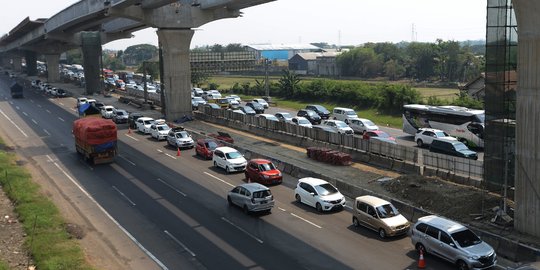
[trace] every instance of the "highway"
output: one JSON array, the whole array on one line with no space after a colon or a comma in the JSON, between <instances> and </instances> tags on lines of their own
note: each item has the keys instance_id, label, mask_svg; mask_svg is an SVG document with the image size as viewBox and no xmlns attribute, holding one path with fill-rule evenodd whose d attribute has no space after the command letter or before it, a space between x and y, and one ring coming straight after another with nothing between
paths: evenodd
<instances>
[{"instance_id":1,"label":"highway","mask_svg":"<svg viewBox=\"0 0 540 270\"><path fill-rule=\"evenodd\" d=\"M211 162L197 158L192 150L181 151L181 156L176 156L176 149L169 148L164 141L158 142L146 136L134 132L128 133L125 127L120 126L119 137L119 154L115 163L95 166L84 163L74 150L71 126L76 117L73 98L56 99L47 97L36 90L25 89L25 99L12 99L9 95L8 80L4 75L0 81L0 124L7 135L16 143L18 153L31 160L50 177L66 183L65 189L71 181L81 186L146 252L161 269L416 269L417 256L407 236L380 240L375 232L352 227L350 210L321 214L310 208L294 202L293 189L296 179L285 175L283 184L270 187L276 199L276 205L271 214L245 216L240 209L228 207L225 194L234 186L244 182L244 174L227 174L222 170L214 169ZM452 265L433 257L427 257L427 269L453 269Z\"/></svg>"}]
</instances>

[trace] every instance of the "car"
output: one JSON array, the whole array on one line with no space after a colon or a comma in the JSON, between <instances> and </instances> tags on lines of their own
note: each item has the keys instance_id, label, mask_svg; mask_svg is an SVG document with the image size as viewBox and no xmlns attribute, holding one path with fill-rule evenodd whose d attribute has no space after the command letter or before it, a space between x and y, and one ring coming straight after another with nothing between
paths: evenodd
<instances>
[{"instance_id":1,"label":"car","mask_svg":"<svg viewBox=\"0 0 540 270\"><path fill-rule=\"evenodd\" d=\"M429 128L421 128L416 132L414 141L415 141L418 146L418 147L422 147L425 145L429 146L435 138L442 139L457 141L457 138L453 137L449 135L445 132L441 130Z\"/></svg>"},{"instance_id":2,"label":"car","mask_svg":"<svg viewBox=\"0 0 540 270\"><path fill-rule=\"evenodd\" d=\"M292 119L292 115L290 113L286 112L278 112L274 114L278 119L280 122L291 123Z\"/></svg>"},{"instance_id":3,"label":"car","mask_svg":"<svg viewBox=\"0 0 540 270\"><path fill-rule=\"evenodd\" d=\"M275 203L274 198L269 188L265 186L258 183L245 183L235 187L230 191L228 192L227 197L228 205L233 206L235 205L241 207L246 214L253 212L257 212L264 211L269 213L273 207Z\"/></svg>"},{"instance_id":4,"label":"car","mask_svg":"<svg viewBox=\"0 0 540 270\"><path fill-rule=\"evenodd\" d=\"M207 103L203 105L213 109L221 109L221 108L218 104L214 103Z\"/></svg>"},{"instance_id":5,"label":"car","mask_svg":"<svg viewBox=\"0 0 540 270\"><path fill-rule=\"evenodd\" d=\"M155 121L153 118L149 117L139 117L136 121L136 125L137 131L142 133L145 134L149 134L150 132L150 127Z\"/></svg>"},{"instance_id":6,"label":"car","mask_svg":"<svg viewBox=\"0 0 540 270\"><path fill-rule=\"evenodd\" d=\"M105 105L103 102L93 100L95 101L92 102L95 107L101 110Z\"/></svg>"},{"instance_id":7,"label":"car","mask_svg":"<svg viewBox=\"0 0 540 270\"><path fill-rule=\"evenodd\" d=\"M246 105L247 107L251 107L257 114L261 114L264 113L264 106L257 102L247 102Z\"/></svg>"},{"instance_id":8,"label":"car","mask_svg":"<svg viewBox=\"0 0 540 270\"><path fill-rule=\"evenodd\" d=\"M9 73L9 77L11 78L15 78L18 76L14 73Z\"/></svg>"},{"instance_id":9,"label":"car","mask_svg":"<svg viewBox=\"0 0 540 270\"><path fill-rule=\"evenodd\" d=\"M372 131L379 130L379 127L376 125L370 120L362 118L352 118L354 119L349 119L348 122L349 127L351 127L354 132L357 133L363 134L367 131Z\"/></svg>"},{"instance_id":10,"label":"car","mask_svg":"<svg viewBox=\"0 0 540 270\"><path fill-rule=\"evenodd\" d=\"M341 210L345 205L346 201L344 196L331 184L324 180L311 177L308 177L299 179L294 192L295 199L297 203L302 203L315 208L320 212L333 210L337 209Z\"/></svg>"},{"instance_id":11,"label":"car","mask_svg":"<svg viewBox=\"0 0 540 270\"><path fill-rule=\"evenodd\" d=\"M369 141L379 141L392 144L398 144L396 140L392 137L388 138L378 137L370 137Z\"/></svg>"},{"instance_id":12,"label":"car","mask_svg":"<svg viewBox=\"0 0 540 270\"><path fill-rule=\"evenodd\" d=\"M328 126L336 130L337 133L342 134L353 135L354 133L353 129L348 126L345 122L338 120L324 120L321 125Z\"/></svg>"},{"instance_id":13,"label":"car","mask_svg":"<svg viewBox=\"0 0 540 270\"><path fill-rule=\"evenodd\" d=\"M233 98L240 103L241 102L242 102L241 98L237 95L230 95L227 97Z\"/></svg>"},{"instance_id":14,"label":"car","mask_svg":"<svg viewBox=\"0 0 540 270\"><path fill-rule=\"evenodd\" d=\"M207 135L210 137L216 138L217 140L226 142L227 143L232 144L234 143L234 139L230 136L230 134L225 132L219 131L217 131L217 134L213 133Z\"/></svg>"},{"instance_id":15,"label":"car","mask_svg":"<svg viewBox=\"0 0 540 270\"><path fill-rule=\"evenodd\" d=\"M373 137L377 137L384 138L390 141L396 141L394 137L391 136L387 133L383 131L379 130L375 130L375 131L365 131L362 137L364 140L368 140Z\"/></svg>"},{"instance_id":16,"label":"car","mask_svg":"<svg viewBox=\"0 0 540 270\"><path fill-rule=\"evenodd\" d=\"M302 109L298 111L297 116L304 117L308 120L309 120L312 125L316 125L321 123L321 118L315 111L304 109Z\"/></svg>"},{"instance_id":17,"label":"car","mask_svg":"<svg viewBox=\"0 0 540 270\"><path fill-rule=\"evenodd\" d=\"M120 109L114 109L112 114L112 118L113 122L118 123L116 124L123 123L127 123L128 121L128 113L126 110Z\"/></svg>"},{"instance_id":18,"label":"car","mask_svg":"<svg viewBox=\"0 0 540 270\"><path fill-rule=\"evenodd\" d=\"M192 94L196 97L202 97L202 96L204 92L201 88L194 87L193 89L192 87Z\"/></svg>"},{"instance_id":19,"label":"car","mask_svg":"<svg viewBox=\"0 0 540 270\"><path fill-rule=\"evenodd\" d=\"M78 108L83 104L89 103L88 102L88 98L84 97L77 97L76 106Z\"/></svg>"},{"instance_id":20,"label":"car","mask_svg":"<svg viewBox=\"0 0 540 270\"><path fill-rule=\"evenodd\" d=\"M128 127L132 129L136 129L137 128L137 124L136 122L138 118L143 117L143 114L142 114L138 112L133 112L129 114L128 117L127 124L128 122Z\"/></svg>"},{"instance_id":21,"label":"car","mask_svg":"<svg viewBox=\"0 0 540 270\"><path fill-rule=\"evenodd\" d=\"M245 173L245 177L247 182L255 182L260 183L266 185L274 184L278 184L282 183L282 174L271 161L264 159L250 159L246 167Z\"/></svg>"},{"instance_id":22,"label":"car","mask_svg":"<svg viewBox=\"0 0 540 270\"><path fill-rule=\"evenodd\" d=\"M450 262L458 267L458 269L485 269L493 267L497 264L497 256L493 248L488 244L480 239L475 233L465 226L457 222L435 215L420 217L410 230L410 238L413 246L422 254L432 254Z\"/></svg>"},{"instance_id":23,"label":"car","mask_svg":"<svg viewBox=\"0 0 540 270\"><path fill-rule=\"evenodd\" d=\"M196 97L192 97L191 102L192 106L192 110L193 108L194 110L198 108L199 104L203 104L202 105L206 104L206 102L203 98L199 96L194 96Z\"/></svg>"},{"instance_id":24,"label":"car","mask_svg":"<svg viewBox=\"0 0 540 270\"><path fill-rule=\"evenodd\" d=\"M346 122L344 123L348 123L348 120L354 118L359 118L356 112L352 109L351 108L335 107L332 112L332 116L334 120L340 120Z\"/></svg>"},{"instance_id":25,"label":"car","mask_svg":"<svg viewBox=\"0 0 540 270\"><path fill-rule=\"evenodd\" d=\"M216 140L212 139L198 139L196 143L195 149L196 155L198 155L206 159L212 159L213 153L213 152L217 147L221 146Z\"/></svg>"},{"instance_id":26,"label":"car","mask_svg":"<svg viewBox=\"0 0 540 270\"><path fill-rule=\"evenodd\" d=\"M219 98L212 101L213 102L220 106L220 108L222 108L227 109L225 108L230 108L230 102L228 98Z\"/></svg>"},{"instance_id":27,"label":"car","mask_svg":"<svg viewBox=\"0 0 540 270\"><path fill-rule=\"evenodd\" d=\"M42 91L46 91L48 87L49 89L50 85L51 84L45 83L41 83L40 86L40 90Z\"/></svg>"},{"instance_id":28,"label":"car","mask_svg":"<svg viewBox=\"0 0 540 270\"><path fill-rule=\"evenodd\" d=\"M238 109L240 105L240 103L236 98L229 96L227 96L226 99L228 99L229 104L229 108L234 109Z\"/></svg>"},{"instance_id":29,"label":"car","mask_svg":"<svg viewBox=\"0 0 540 270\"><path fill-rule=\"evenodd\" d=\"M434 139L429 147L429 151L439 153L460 157L476 160L478 159L477 152L470 150L465 144L461 142L456 140L438 139Z\"/></svg>"},{"instance_id":30,"label":"car","mask_svg":"<svg viewBox=\"0 0 540 270\"><path fill-rule=\"evenodd\" d=\"M167 144L179 148L193 148L194 146L194 141L189 133L182 128L180 127L173 127L175 128L170 129L167 135Z\"/></svg>"},{"instance_id":31,"label":"car","mask_svg":"<svg viewBox=\"0 0 540 270\"><path fill-rule=\"evenodd\" d=\"M32 88L39 88L40 82L41 84L41 80L32 80L31 84Z\"/></svg>"},{"instance_id":32,"label":"car","mask_svg":"<svg viewBox=\"0 0 540 270\"><path fill-rule=\"evenodd\" d=\"M213 163L215 168L221 168L225 169L227 173L237 172L244 171L247 165L247 161L241 153L237 150L231 147L224 146L222 147L218 147L214 150L213 157Z\"/></svg>"},{"instance_id":33,"label":"car","mask_svg":"<svg viewBox=\"0 0 540 270\"><path fill-rule=\"evenodd\" d=\"M279 122L279 119L275 116L271 114L261 114L256 117L262 118L266 120L272 121Z\"/></svg>"},{"instance_id":34,"label":"car","mask_svg":"<svg viewBox=\"0 0 540 270\"><path fill-rule=\"evenodd\" d=\"M313 105L307 105L305 109L315 111L321 118L322 119L329 119L330 115L330 111L327 110L324 106L320 105L315 105L311 104Z\"/></svg>"},{"instance_id":35,"label":"car","mask_svg":"<svg viewBox=\"0 0 540 270\"><path fill-rule=\"evenodd\" d=\"M333 128L329 126L323 125L313 125L312 127L313 129L320 130L333 133L337 133L337 131Z\"/></svg>"},{"instance_id":36,"label":"car","mask_svg":"<svg viewBox=\"0 0 540 270\"><path fill-rule=\"evenodd\" d=\"M238 113L243 115L247 114L245 112L239 109L233 109L235 110L230 110L234 113Z\"/></svg>"},{"instance_id":37,"label":"car","mask_svg":"<svg viewBox=\"0 0 540 270\"><path fill-rule=\"evenodd\" d=\"M309 128L313 127L312 126L311 122L304 117L294 117L291 119L291 123L294 124L305 127Z\"/></svg>"},{"instance_id":38,"label":"car","mask_svg":"<svg viewBox=\"0 0 540 270\"><path fill-rule=\"evenodd\" d=\"M240 106L239 109L247 115L256 115L255 109L254 111L251 107L247 106Z\"/></svg>"},{"instance_id":39,"label":"car","mask_svg":"<svg viewBox=\"0 0 540 270\"><path fill-rule=\"evenodd\" d=\"M101 114L103 118L110 119L112 118L112 115L115 108L114 107L110 105L106 105L106 106L101 107Z\"/></svg>"},{"instance_id":40,"label":"car","mask_svg":"<svg viewBox=\"0 0 540 270\"><path fill-rule=\"evenodd\" d=\"M403 235L408 233L410 226L409 221L402 215L399 212L390 202L374 196L368 195L360 196L355 199L353 210L352 222L355 227L363 226L374 231L378 232L380 238L385 238L391 236Z\"/></svg>"},{"instance_id":41,"label":"car","mask_svg":"<svg viewBox=\"0 0 540 270\"><path fill-rule=\"evenodd\" d=\"M66 90L59 88L56 91L56 96L59 97L67 97L68 94Z\"/></svg>"},{"instance_id":42,"label":"car","mask_svg":"<svg viewBox=\"0 0 540 270\"><path fill-rule=\"evenodd\" d=\"M269 105L267 101L261 98L257 98L259 99L253 99L252 102L255 102L261 104L265 109L269 108Z\"/></svg>"},{"instance_id":43,"label":"car","mask_svg":"<svg viewBox=\"0 0 540 270\"><path fill-rule=\"evenodd\" d=\"M156 123L157 124L152 124L150 127L150 133L152 138L154 138L159 141L167 139L168 134L171 129L167 124L163 123L158 124Z\"/></svg>"},{"instance_id":44,"label":"car","mask_svg":"<svg viewBox=\"0 0 540 270\"><path fill-rule=\"evenodd\" d=\"M58 93L58 89L60 88L53 87L47 90L50 92L48 92L51 96L56 97Z\"/></svg>"}]
</instances>

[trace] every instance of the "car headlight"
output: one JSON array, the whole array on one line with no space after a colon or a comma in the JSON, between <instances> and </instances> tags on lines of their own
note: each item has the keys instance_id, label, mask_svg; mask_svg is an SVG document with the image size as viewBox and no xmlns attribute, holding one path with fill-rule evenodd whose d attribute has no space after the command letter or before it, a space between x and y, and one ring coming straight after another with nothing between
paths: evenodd
<instances>
[{"instance_id":1,"label":"car headlight","mask_svg":"<svg viewBox=\"0 0 540 270\"><path fill-rule=\"evenodd\" d=\"M264 179L269 179L270 177L271 176L265 175L263 175Z\"/></svg>"},{"instance_id":2,"label":"car headlight","mask_svg":"<svg viewBox=\"0 0 540 270\"><path fill-rule=\"evenodd\" d=\"M279 171L278 176L281 177L282 175L281 171L280 173Z\"/></svg>"},{"instance_id":3,"label":"car headlight","mask_svg":"<svg viewBox=\"0 0 540 270\"><path fill-rule=\"evenodd\" d=\"M475 255L473 256L472 256L469 258L476 260L480 259L479 258L479 256Z\"/></svg>"}]
</instances>

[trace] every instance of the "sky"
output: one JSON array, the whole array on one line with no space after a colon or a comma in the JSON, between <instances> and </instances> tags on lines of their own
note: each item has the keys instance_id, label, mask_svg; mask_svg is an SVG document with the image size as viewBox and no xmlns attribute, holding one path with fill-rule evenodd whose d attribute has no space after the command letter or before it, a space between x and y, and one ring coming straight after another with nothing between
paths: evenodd
<instances>
[{"instance_id":1,"label":"sky","mask_svg":"<svg viewBox=\"0 0 540 270\"><path fill-rule=\"evenodd\" d=\"M242 16L238 18L214 21L197 28L192 40L191 47L219 44L226 45L231 43L252 44L290 44L324 42L341 46L350 45L358 45L368 42L391 42L395 43L403 41L435 42L437 39L462 41L467 40L485 40L486 16L486 0L310 0L279 0L242 10ZM4 35L28 16L31 20L50 17L77 1L71 0L49 0L45 1L29 0L16 0L4 5L4 9L0 12L2 19L0 26L0 35ZM143 43L157 45L158 39L154 29L149 28L134 33L134 38L115 41L104 45L103 49L123 50L129 46Z\"/></svg>"}]
</instances>

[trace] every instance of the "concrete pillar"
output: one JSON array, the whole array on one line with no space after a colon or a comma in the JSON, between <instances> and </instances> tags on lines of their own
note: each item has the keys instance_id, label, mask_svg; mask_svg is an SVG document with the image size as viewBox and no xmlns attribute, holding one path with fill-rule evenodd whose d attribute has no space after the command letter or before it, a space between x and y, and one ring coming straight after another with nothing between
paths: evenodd
<instances>
[{"instance_id":1,"label":"concrete pillar","mask_svg":"<svg viewBox=\"0 0 540 270\"><path fill-rule=\"evenodd\" d=\"M540 70L540 18L540 1L534 0L513 0L519 33L518 44L518 65L517 70L518 78L516 123L516 156L515 197L516 207L514 217L514 226L518 231L539 237L540 233L540 127L540 80L538 80L538 70Z\"/></svg>"},{"instance_id":2,"label":"concrete pillar","mask_svg":"<svg viewBox=\"0 0 540 270\"><path fill-rule=\"evenodd\" d=\"M192 116L191 99L191 70L189 54L190 44L194 31L190 29L159 29L157 32L159 42L162 46L163 70L163 79L165 90L164 94L166 107L165 114L166 119L170 121L176 120L184 116Z\"/></svg>"},{"instance_id":3,"label":"concrete pillar","mask_svg":"<svg viewBox=\"0 0 540 270\"><path fill-rule=\"evenodd\" d=\"M22 57L17 55L15 55L12 57L13 65L13 70L16 72L21 72L22 70Z\"/></svg>"},{"instance_id":4,"label":"concrete pillar","mask_svg":"<svg viewBox=\"0 0 540 270\"><path fill-rule=\"evenodd\" d=\"M37 74L37 57L35 52L31 51L26 51L25 53L26 71L27 75L32 76L36 76Z\"/></svg>"},{"instance_id":5,"label":"concrete pillar","mask_svg":"<svg viewBox=\"0 0 540 270\"><path fill-rule=\"evenodd\" d=\"M102 50L101 45L100 32L81 32L81 42L83 58L83 62L85 78L85 84L86 94L90 95L96 92L102 92L102 84L100 76L101 74L101 56Z\"/></svg>"},{"instance_id":6,"label":"concrete pillar","mask_svg":"<svg viewBox=\"0 0 540 270\"><path fill-rule=\"evenodd\" d=\"M45 57L47 66L48 82L52 83L56 82L60 82L59 63L60 55L58 54L46 54Z\"/></svg>"}]
</instances>

